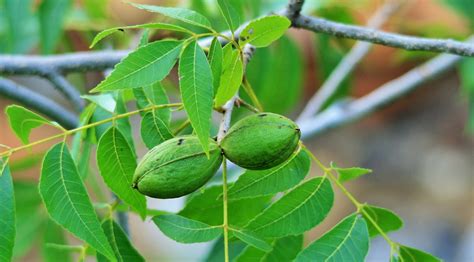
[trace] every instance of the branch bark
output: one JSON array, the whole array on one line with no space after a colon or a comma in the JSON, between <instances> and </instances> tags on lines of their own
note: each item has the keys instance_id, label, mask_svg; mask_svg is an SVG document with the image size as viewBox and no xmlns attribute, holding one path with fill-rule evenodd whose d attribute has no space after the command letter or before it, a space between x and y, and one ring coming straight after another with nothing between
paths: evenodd
<instances>
[{"instance_id":1,"label":"branch bark","mask_svg":"<svg viewBox=\"0 0 474 262\"><path fill-rule=\"evenodd\" d=\"M10 80L4 78L0 78L0 93L6 97L10 99L14 100L38 112L43 114L53 120L57 122L66 128L71 129L78 125L78 119L75 115L52 100L34 92Z\"/></svg>"},{"instance_id":2,"label":"branch bark","mask_svg":"<svg viewBox=\"0 0 474 262\"><path fill-rule=\"evenodd\" d=\"M327 79L315 94L308 102L300 114L298 120L309 118L320 111L323 106L337 91L341 84L367 54L370 50L373 44L369 42L358 41L339 63ZM392 1L387 1L369 20L366 27L375 29L382 26L386 21L400 6L400 2Z\"/></svg>"},{"instance_id":3,"label":"branch bark","mask_svg":"<svg viewBox=\"0 0 474 262\"><path fill-rule=\"evenodd\" d=\"M339 37L371 42L377 44L414 51L428 51L454 54L473 57L474 55L474 44L464 43L449 39L434 39L401 35L402 34L390 33L364 27L344 24L320 18L302 15L299 15L293 22L293 26L319 33L323 33Z\"/></svg>"}]
</instances>

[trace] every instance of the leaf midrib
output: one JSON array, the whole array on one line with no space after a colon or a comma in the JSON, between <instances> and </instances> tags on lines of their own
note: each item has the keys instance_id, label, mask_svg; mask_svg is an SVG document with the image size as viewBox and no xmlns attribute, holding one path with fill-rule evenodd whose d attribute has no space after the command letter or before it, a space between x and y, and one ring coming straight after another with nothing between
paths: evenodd
<instances>
[{"instance_id":1,"label":"leaf midrib","mask_svg":"<svg viewBox=\"0 0 474 262\"><path fill-rule=\"evenodd\" d=\"M340 244L336 246L335 250L324 260L327 261L341 248L341 246L348 240L346 239L350 238L350 234L351 234L357 222L358 217L355 217L353 222L349 230L344 238L340 243Z\"/></svg>"}]
</instances>

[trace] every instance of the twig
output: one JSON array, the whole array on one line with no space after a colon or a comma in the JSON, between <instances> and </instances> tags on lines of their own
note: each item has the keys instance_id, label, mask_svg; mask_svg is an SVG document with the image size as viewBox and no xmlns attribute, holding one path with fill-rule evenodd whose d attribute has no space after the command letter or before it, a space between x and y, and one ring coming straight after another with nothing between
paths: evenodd
<instances>
[{"instance_id":1,"label":"twig","mask_svg":"<svg viewBox=\"0 0 474 262\"><path fill-rule=\"evenodd\" d=\"M323 132L327 130L353 121L365 116L383 106L391 102L413 90L422 84L454 67L457 62L462 58L454 55L442 54L413 69L401 76L383 85L374 91L363 97L354 100L350 102L337 103L314 117L310 119L305 119L297 122L302 132L302 138L307 138ZM473 41L474 37L471 37L469 41Z\"/></svg>"},{"instance_id":2,"label":"twig","mask_svg":"<svg viewBox=\"0 0 474 262\"><path fill-rule=\"evenodd\" d=\"M41 113L55 121L65 128L75 128L78 124L78 119L75 115L52 100L42 95L36 93L10 80L4 78L0 78L0 94L8 98L16 101L36 111Z\"/></svg>"},{"instance_id":3,"label":"twig","mask_svg":"<svg viewBox=\"0 0 474 262\"><path fill-rule=\"evenodd\" d=\"M286 9L286 13L285 15L292 21L293 21L299 16L302 9L303 3L304 5L304 0L289 0L289 2Z\"/></svg>"},{"instance_id":4,"label":"twig","mask_svg":"<svg viewBox=\"0 0 474 262\"><path fill-rule=\"evenodd\" d=\"M358 41L340 62L320 88L316 94L310 99L300 114L298 120L302 120L311 117L320 111L322 107L337 91L341 84L367 54L371 48L373 44L369 42ZM400 5L399 2L391 1L387 1L374 15L367 23L367 27L375 29L381 27L390 16L397 10Z\"/></svg>"},{"instance_id":5,"label":"twig","mask_svg":"<svg viewBox=\"0 0 474 262\"><path fill-rule=\"evenodd\" d=\"M85 104L78 90L64 77L60 74L58 72L52 71L45 75L46 78L50 80L54 87L62 93L70 100L77 112L81 112L83 109Z\"/></svg>"},{"instance_id":6,"label":"twig","mask_svg":"<svg viewBox=\"0 0 474 262\"><path fill-rule=\"evenodd\" d=\"M343 24L320 18L302 15L299 15L293 22L293 26L300 28L313 31L319 33L323 33L339 37L365 41L397 48L415 51L428 51L454 54L473 57L474 55L474 45L449 39L434 39L401 35L402 34L390 33L359 26Z\"/></svg>"}]
</instances>

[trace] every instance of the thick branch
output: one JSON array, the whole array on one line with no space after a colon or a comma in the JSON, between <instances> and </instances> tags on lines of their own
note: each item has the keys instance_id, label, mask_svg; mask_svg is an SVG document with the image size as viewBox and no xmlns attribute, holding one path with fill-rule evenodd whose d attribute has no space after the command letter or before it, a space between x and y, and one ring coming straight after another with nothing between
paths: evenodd
<instances>
[{"instance_id":1,"label":"thick branch","mask_svg":"<svg viewBox=\"0 0 474 262\"><path fill-rule=\"evenodd\" d=\"M293 22L293 26L309 30L320 33L323 33L339 37L348 38L365 41L397 48L415 51L427 51L448 53L474 57L474 44L464 43L448 39L433 39L418 37L407 36L399 34L385 32L354 25L349 25L335 22L320 18L302 15L299 15Z\"/></svg>"},{"instance_id":2,"label":"thick branch","mask_svg":"<svg viewBox=\"0 0 474 262\"><path fill-rule=\"evenodd\" d=\"M64 94L68 100L70 100L77 112L81 112L84 107L84 102L78 90L64 77L60 74L56 72L52 71L45 76L48 80L50 80L54 87Z\"/></svg>"},{"instance_id":3,"label":"thick branch","mask_svg":"<svg viewBox=\"0 0 474 262\"><path fill-rule=\"evenodd\" d=\"M462 58L458 56L443 54L417 67L403 75L383 85L374 91L365 96L350 102L336 104L310 119L298 121L302 134L303 139L316 135L335 127L352 122L363 117L389 103L414 90L415 88L452 68Z\"/></svg>"},{"instance_id":4,"label":"thick branch","mask_svg":"<svg viewBox=\"0 0 474 262\"><path fill-rule=\"evenodd\" d=\"M370 50L372 46L371 42L358 41L339 63L327 79L315 94L308 102L299 116L298 120L309 118L320 111L323 106L337 91L341 84L367 54ZM373 28L380 28L390 16L397 10L400 5L399 2L387 1L369 20L366 27Z\"/></svg>"},{"instance_id":5,"label":"thick branch","mask_svg":"<svg viewBox=\"0 0 474 262\"><path fill-rule=\"evenodd\" d=\"M10 99L17 101L22 104L34 110L43 114L62 125L64 127L70 129L76 127L78 124L78 118L67 110L50 99L34 92L8 79L0 78L0 94Z\"/></svg>"}]
</instances>

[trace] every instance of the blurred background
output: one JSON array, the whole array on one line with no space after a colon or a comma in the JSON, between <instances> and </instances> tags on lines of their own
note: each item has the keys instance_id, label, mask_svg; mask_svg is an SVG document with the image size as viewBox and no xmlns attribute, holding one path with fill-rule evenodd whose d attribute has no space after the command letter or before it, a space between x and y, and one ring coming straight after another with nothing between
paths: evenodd
<instances>
[{"instance_id":1,"label":"blurred background","mask_svg":"<svg viewBox=\"0 0 474 262\"><path fill-rule=\"evenodd\" d=\"M463 59L458 67L381 110L355 123L329 131L307 140L306 144L325 163L334 162L343 167L358 166L373 169L373 173L349 184L349 188L360 200L396 211L404 220L405 225L403 229L390 235L397 241L425 250L448 261L474 261L474 139L474 59ZM23 0L1 0L0 5L0 52L4 54L56 54L90 50L88 46L97 32L110 27L167 20L165 18L135 9L119 0L81 0L71 1ZM268 48L256 52L247 69L248 78L266 110L287 115L295 118L308 100L355 42L292 28L286 36ZM77 244L75 239L62 233L60 228L48 220L37 192L37 186L41 158L51 144L34 147L31 151L18 152L10 161L15 184L18 218L18 235L15 247L16 261L39 261L46 251L44 244L53 238ZM383 26L384 30L406 34L437 38L450 38L462 40L474 32L474 0L401 0L402 5ZM360 97L437 54L427 52L411 52L380 46L375 46L344 84L330 102L349 96ZM214 243L186 245L176 243L164 237L151 221L142 222L136 215L130 214L131 237L137 248L149 261L204 261ZM307 0L303 12L346 23L364 25L374 12L385 3L381 0ZM143 1L134 0L142 3L189 7L207 16L217 28L224 29L214 0L165 1L153 0ZM286 0L232 0L240 9L243 21L284 8ZM317 238L355 208L342 195L337 194L333 209L325 222L306 235L305 244ZM35 76L4 76L47 96L73 111L69 104L47 81ZM132 48L136 46L141 31L129 31L113 35L94 48L95 50ZM92 157L86 184L91 188L90 192L96 200L110 200ZM69 74L68 78L84 95L103 78L103 72ZM380 237L373 240L367 261L388 261L389 246ZM10 130L4 114L0 114L0 144L19 146L20 142ZM149 199L149 207L178 212L184 203L184 199L166 200ZM178 97L176 72L166 80L167 90L173 101ZM57 133L56 129L43 127L33 131L32 141ZM133 130L136 138L135 146L140 157L147 151L141 142L138 128ZM151 35L151 40L175 36L167 32L159 31ZM15 102L0 97L0 110ZM132 127L139 126L140 117L132 117ZM322 174L314 167L311 176ZM127 106L131 111L136 105L131 101ZM244 113L237 111L235 119Z\"/></svg>"}]
</instances>

